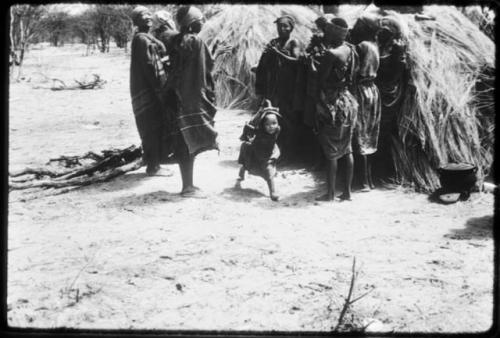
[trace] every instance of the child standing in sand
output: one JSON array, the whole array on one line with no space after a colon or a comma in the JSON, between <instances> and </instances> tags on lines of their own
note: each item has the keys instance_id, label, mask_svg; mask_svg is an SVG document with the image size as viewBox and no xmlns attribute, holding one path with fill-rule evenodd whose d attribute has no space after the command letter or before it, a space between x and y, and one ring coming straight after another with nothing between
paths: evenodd
<instances>
[{"instance_id":1,"label":"child standing in sand","mask_svg":"<svg viewBox=\"0 0 500 338\"><path fill-rule=\"evenodd\" d=\"M266 99L265 104L252 118L250 122L245 125L242 136L240 138L243 142L241 146L238 161L242 166L240 170L237 184L244 180L246 171L253 175L259 176L265 179L268 185L271 200L276 201L280 198L275 192L274 177L276 174L276 163L280 155L280 150L276 143L281 129L277 119L282 117L278 112L278 108L272 107L270 101Z\"/></svg>"}]
</instances>

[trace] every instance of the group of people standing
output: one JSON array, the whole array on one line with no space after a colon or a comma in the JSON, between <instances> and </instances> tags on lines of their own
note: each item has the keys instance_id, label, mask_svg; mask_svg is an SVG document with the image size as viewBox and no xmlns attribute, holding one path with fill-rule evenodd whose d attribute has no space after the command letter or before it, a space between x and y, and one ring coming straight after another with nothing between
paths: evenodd
<instances>
[{"instance_id":1,"label":"group of people standing","mask_svg":"<svg viewBox=\"0 0 500 338\"><path fill-rule=\"evenodd\" d=\"M266 46L256 69L256 94L279 109L281 128L278 144L286 161L292 159L304 145L312 140L320 144L322 161L326 162L327 192L316 199L320 201L333 201L335 197L335 186L339 159L345 160L345 185L343 193L338 197L342 200L351 200L351 191L354 163L353 151L359 155L362 180L362 191L369 191L374 188L371 166L372 157L381 145L388 153L391 134L396 133L396 113L400 106L406 81L405 76L406 65L404 44L401 38L401 25L397 18L388 16L363 15L350 30L345 20L332 14L326 14L315 21L318 33L314 35L304 52L300 52L300 42L290 36L295 24L293 17L285 16L276 19L278 38L274 39ZM389 169L386 156L382 162Z\"/></svg>"},{"instance_id":2,"label":"group of people standing","mask_svg":"<svg viewBox=\"0 0 500 338\"><path fill-rule=\"evenodd\" d=\"M295 23L293 17L285 16L276 19L278 37L266 45L256 70L255 92L264 104L252 119L253 134L251 139L242 138L243 143L239 160L243 165L238 179L243 181L246 170L264 177L269 185L271 199L278 200L274 187L275 164L282 148L283 159L290 159L308 136L319 143L326 164L328 191L317 200L333 201L335 197L335 184L337 172L337 161L342 158L346 159L346 176L344 193L339 196L343 200L350 200L353 171L353 147L361 156L363 163L363 191L373 188L369 157L378 150L381 119L383 128L394 128L394 114L384 112L384 108L395 108L401 97L402 73L397 71L404 68L404 48L400 48L401 29L396 19L362 16L350 30L345 20L328 14L317 19L318 34L314 35L308 47L302 53L301 44L291 36ZM143 148L143 158L148 176L161 173L160 163L165 163L171 154L180 167L182 182L182 196L203 196L193 183L194 156L204 151L218 148L214 126L215 106L214 84L211 73L215 57L232 49L224 43L211 51L198 35L204 22L203 14L195 6L180 6L176 14L178 32L171 16L167 11L159 11L153 16L159 26L152 32L153 14L145 6L138 6L133 10L132 19L137 30L132 42L131 55L130 85L133 109ZM252 167L251 157L259 164ZM384 80L381 85L376 79Z\"/></svg>"},{"instance_id":3,"label":"group of people standing","mask_svg":"<svg viewBox=\"0 0 500 338\"><path fill-rule=\"evenodd\" d=\"M215 106L214 84L211 73L213 66L213 53L197 35L201 30L204 20L202 12L194 6L181 6L176 14L179 31L177 31L170 13L161 10L153 15L145 6L138 6L133 10L132 19L137 29L132 41L131 50L130 86L133 110L143 149L143 160L146 165L146 174L151 175L161 175L160 163L166 163L173 158L179 164L182 180L182 197L195 197L203 194L193 183L194 156L204 151L218 148L216 131L214 127L214 117L217 110ZM158 26L152 33L153 19L158 22Z\"/></svg>"}]
</instances>

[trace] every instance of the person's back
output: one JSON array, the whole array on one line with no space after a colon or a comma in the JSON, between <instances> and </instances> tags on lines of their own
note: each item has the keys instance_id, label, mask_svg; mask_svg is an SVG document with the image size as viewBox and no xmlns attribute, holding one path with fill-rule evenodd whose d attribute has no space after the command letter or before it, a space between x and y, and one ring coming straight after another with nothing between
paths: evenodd
<instances>
[{"instance_id":1,"label":"person's back","mask_svg":"<svg viewBox=\"0 0 500 338\"><path fill-rule=\"evenodd\" d=\"M368 41L363 41L356 46L359 57L358 82L359 81L373 80L376 78L380 63L380 58L378 46L374 42Z\"/></svg>"},{"instance_id":2,"label":"person's back","mask_svg":"<svg viewBox=\"0 0 500 338\"><path fill-rule=\"evenodd\" d=\"M328 58L332 65L329 73L323 75L323 80L321 83L323 90L335 89L342 88L349 83L349 72L352 71L350 62L352 61L351 48L344 44L336 48L330 48L326 50L325 57Z\"/></svg>"}]
</instances>

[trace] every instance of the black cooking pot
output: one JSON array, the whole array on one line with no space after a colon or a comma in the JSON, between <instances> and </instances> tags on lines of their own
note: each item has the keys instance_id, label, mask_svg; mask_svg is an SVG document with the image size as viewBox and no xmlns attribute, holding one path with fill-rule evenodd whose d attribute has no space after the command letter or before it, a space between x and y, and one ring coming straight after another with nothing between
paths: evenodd
<instances>
[{"instance_id":1,"label":"black cooking pot","mask_svg":"<svg viewBox=\"0 0 500 338\"><path fill-rule=\"evenodd\" d=\"M451 163L443 166L438 169L439 176L441 185L442 191L448 193L470 193L475 184L477 180L476 174L477 168L475 165L467 163Z\"/></svg>"}]
</instances>

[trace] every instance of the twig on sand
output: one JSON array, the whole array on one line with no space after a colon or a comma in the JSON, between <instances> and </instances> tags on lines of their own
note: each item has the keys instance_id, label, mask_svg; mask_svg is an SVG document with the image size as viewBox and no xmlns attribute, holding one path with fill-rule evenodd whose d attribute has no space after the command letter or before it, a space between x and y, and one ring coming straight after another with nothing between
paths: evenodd
<instances>
[{"instance_id":1,"label":"twig on sand","mask_svg":"<svg viewBox=\"0 0 500 338\"><path fill-rule=\"evenodd\" d=\"M357 272L355 270L356 259L354 256L353 258L352 273L350 285L347 297L346 297L344 305L340 313L338 321L334 331L338 331L338 330L342 324L343 323L344 317L348 309L351 304L351 298L353 290L357 276Z\"/></svg>"},{"instance_id":2,"label":"twig on sand","mask_svg":"<svg viewBox=\"0 0 500 338\"><path fill-rule=\"evenodd\" d=\"M359 274L359 271L356 271L356 259L357 258L353 257L352 274L348 293L338 319L337 325L335 326L334 331L338 331L343 324L344 318L350 306L367 295L374 290L374 286L369 290L356 298L352 299L355 285L357 278Z\"/></svg>"}]
</instances>

